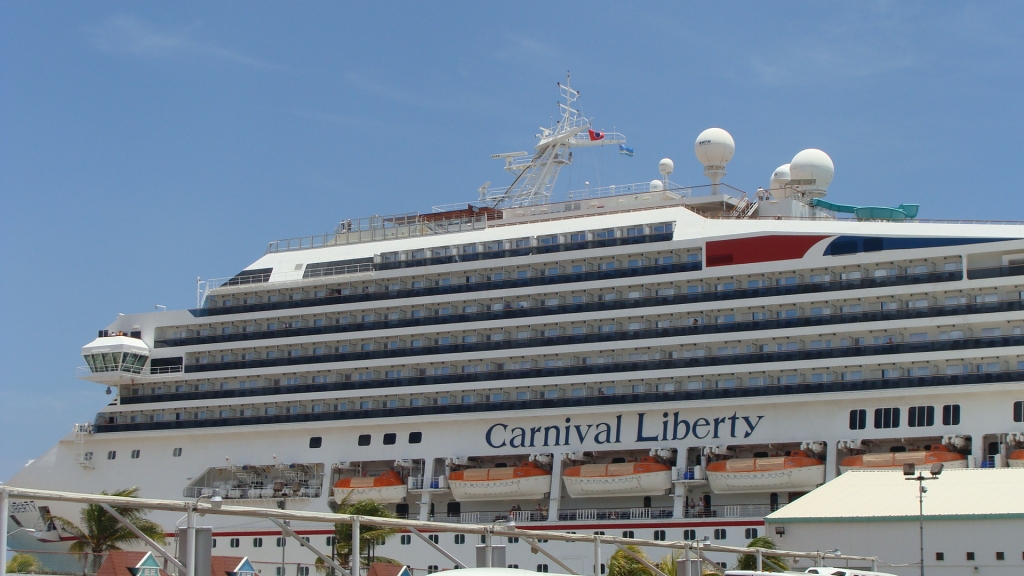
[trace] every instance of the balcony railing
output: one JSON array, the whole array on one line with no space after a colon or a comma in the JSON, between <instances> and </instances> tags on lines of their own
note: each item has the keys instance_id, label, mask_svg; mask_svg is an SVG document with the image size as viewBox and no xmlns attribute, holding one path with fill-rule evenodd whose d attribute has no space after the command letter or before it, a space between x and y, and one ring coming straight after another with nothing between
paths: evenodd
<instances>
[{"instance_id":1,"label":"balcony railing","mask_svg":"<svg viewBox=\"0 0 1024 576\"><path fill-rule=\"evenodd\" d=\"M603 508L563 509L558 512L558 522L594 522L617 521L658 520L675 519L672 507L644 507L642 508ZM703 505L699 503L694 508L684 508L681 518L699 519L704 518L763 518L783 505L757 504ZM547 510L514 510L510 511L474 511L448 515L441 520L456 523L488 524L493 522L510 520L522 524L548 521L549 515Z\"/></svg>"},{"instance_id":2,"label":"balcony railing","mask_svg":"<svg viewBox=\"0 0 1024 576\"><path fill-rule=\"evenodd\" d=\"M131 423L110 423L100 414L95 427L96 433L153 430L185 429L268 424L281 424L410 417L436 415L451 417L456 414L547 409L585 408L599 406L614 406L648 403L747 398L788 395L926 388L958 385L1024 382L1024 369L993 372L911 377L790 383L712 388L664 390L524 400L487 401L388 408L358 409L290 414L262 415L171 420ZM997 338L986 338L978 344L985 348L994 348L1002 345ZM1024 336L1019 341L1016 346L1024 346Z\"/></svg>"}]
</instances>

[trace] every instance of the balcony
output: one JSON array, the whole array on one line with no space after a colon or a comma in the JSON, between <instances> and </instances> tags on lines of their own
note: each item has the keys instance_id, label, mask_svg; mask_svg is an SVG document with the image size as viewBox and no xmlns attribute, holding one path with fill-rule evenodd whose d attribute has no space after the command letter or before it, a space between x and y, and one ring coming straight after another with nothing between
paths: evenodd
<instances>
[{"instance_id":1,"label":"balcony","mask_svg":"<svg viewBox=\"0 0 1024 576\"><path fill-rule=\"evenodd\" d=\"M652 521L675 519L672 508L664 507L646 507L642 508L603 508L563 509L558 512L558 522L585 522ZM470 524L488 524L498 521L513 521L518 524L525 524L549 521L549 515L546 510L472 511L439 516L439 520L444 522ZM713 505L684 509L682 519L704 519L708 518L731 519L744 519L753 518L760 519L783 506L766 504L732 504L728 505Z\"/></svg>"}]
</instances>

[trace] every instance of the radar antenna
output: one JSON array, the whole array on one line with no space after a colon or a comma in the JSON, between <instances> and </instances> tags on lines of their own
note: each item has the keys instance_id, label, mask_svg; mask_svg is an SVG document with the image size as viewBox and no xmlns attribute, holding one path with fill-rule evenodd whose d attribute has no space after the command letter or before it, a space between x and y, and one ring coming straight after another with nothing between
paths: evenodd
<instances>
[{"instance_id":1,"label":"radar antenna","mask_svg":"<svg viewBox=\"0 0 1024 576\"><path fill-rule=\"evenodd\" d=\"M550 196L561 168L572 162L572 149L581 147L626 144L625 136L616 132L602 132L593 130L591 121L573 106L581 94L570 87L570 78L567 73L567 85L558 84L560 95L566 102L558 102L562 118L551 128L541 127L533 157L526 152L516 152L491 155L495 159L504 159L505 169L516 175L514 182L506 189L480 189L480 201L494 208L508 208L545 203Z\"/></svg>"}]
</instances>

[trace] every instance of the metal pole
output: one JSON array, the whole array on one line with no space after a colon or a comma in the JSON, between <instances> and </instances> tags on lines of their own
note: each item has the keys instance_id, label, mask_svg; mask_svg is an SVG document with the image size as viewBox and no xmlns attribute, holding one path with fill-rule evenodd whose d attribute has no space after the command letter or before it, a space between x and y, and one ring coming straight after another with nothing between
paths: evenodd
<instances>
[{"instance_id":1,"label":"metal pole","mask_svg":"<svg viewBox=\"0 0 1024 576\"><path fill-rule=\"evenodd\" d=\"M0 576L6 576L7 549L9 506L9 498L7 488L0 486Z\"/></svg>"},{"instance_id":2,"label":"metal pole","mask_svg":"<svg viewBox=\"0 0 1024 576\"><path fill-rule=\"evenodd\" d=\"M924 481L923 473L918 473L919 491L919 531L920 553L920 576L924 576L925 572L924 567L924 557L923 534L923 479Z\"/></svg>"},{"instance_id":3,"label":"metal pole","mask_svg":"<svg viewBox=\"0 0 1024 576\"><path fill-rule=\"evenodd\" d=\"M187 514L186 547L187 545L186 556L186 576L195 576L195 515L196 513L194 505L188 509Z\"/></svg>"},{"instance_id":4,"label":"metal pole","mask_svg":"<svg viewBox=\"0 0 1024 576\"><path fill-rule=\"evenodd\" d=\"M756 557L756 570L759 572L763 571L763 562L762 551L758 547Z\"/></svg>"},{"instance_id":5,"label":"metal pole","mask_svg":"<svg viewBox=\"0 0 1024 576\"><path fill-rule=\"evenodd\" d=\"M113 508L107 504L99 505L109 514L139 538L162 556L178 570L178 574L180 575L187 571L187 568L173 555L164 549L127 520Z\"/></svg>"},{"instance_id":6,"label":"metal pole","mask_svg":"<svg viewBox=\"0 0 1024 576\"><path fill-rule=\"evenodd\" d=\"M281 538L281 546L282 550L280 572L279 576L285 576L286 566L286 551L287 539L286 535L284 531L284 527L282 527ZM288 526L289 520L283 521L284 526Z\"/></svg>"},{"instance_id":7,"label":"metal pole","mask_svg":"<svg viewBox=\"0 0 1024 576\"><path fill-rule=\"evenodd\" d=\"M489 529L485 535L485 567L489 568L493 567L493 552L492 537L492 533Z\"/></svg>"},{"instance_id":8,"label":"metal pole","mask_svg":"<svg viewBox=\"0 0 1024 576\"><path fill-rule=\"evenodd\" d=\"M352 576L360 576L360 521L358 517L354 517L352 523L352 540L351 569Z\"/></svg>"},{"instance_id":9,"label":"metal pole","mask_svg":"<svg viewBox=\"0 0 1024 576\"><path fill-rule=\"evenodd\" d=\"M600 540L600 535L594 535L594 576L600 576L601 555Z\"/></svg>"}]
</instances>

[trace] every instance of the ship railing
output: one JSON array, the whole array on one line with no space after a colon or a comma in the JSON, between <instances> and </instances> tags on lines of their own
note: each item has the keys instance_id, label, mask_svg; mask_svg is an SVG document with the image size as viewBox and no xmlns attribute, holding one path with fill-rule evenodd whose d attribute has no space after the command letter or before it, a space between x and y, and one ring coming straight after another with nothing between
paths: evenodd
<instances>
[{"instance_id":1,"label":"ship railing","mask_svg":"<svg viewBox=\"0 0 1024 576\"><path fill-rule=\"evenodd\" d=\"M447 489L447 478L444 476L438 476L425 479L422 477L408 477L408 490L442 490Z\"/></svg>"},{"instance_id":2,"label":"ship railing","mask_svg":"<svg viewBox=\"0 0 1024 576\"><path fill-rule=\"evenodd\" d=\"M276 491L270 487L248 487L220 488L221 497L226 500L247 500L281 498L319 498L323 490L318 486L303 485L297 492L286 486L282 491ZM189 486L184 489L183 496L187 498L198 498L204 496L209 497L213 495L214 487L206 486Z\"/></svg>"},{"instance_id":3,"label":"ship railing","mask_svg":"<svg viewBox=\"0 0 1024 576\"><path fill-rule=\"evenodd\" d=\"M471 216L439 220L421 217L419 213L404 214L344 220L338 226L335 232L331 233L272 241L268 245L266 253L276 253L396 239L416 237L484 229L487 227L487 216L483 213Z\"/></svg>"},{"instance_id":4,"label":"ship railing","mask_svg":"<svg viewBox=\"0 0 1024 576\"><path fill-rule=\"evenodd\" d=\"M285 282L373 272L375 266L371 263L362 263L358 264L349 264L318 268L310 268L298 271L277 272L273 274L276 282ZM249 286L269 282L271 277L270 272L261 274L245 275L207 279L200 282L200 289L203 293L203 301L213 291L223 288L230 288L242 286Z\"/></svg>"},{"instance_id":5,"label":"ship railing","mask_svg":"<svg viewBox=\"0 0 1024 576\"><path fill-rule=\"evenodd\" d=\"M540 513L535 511L524 511L519 510L510 512L510 519L515 522L520 523L536 521L539 521L539 517Z\"/></svg>"},{"instance_id":6,"label":"ship railing","mask_svg":"<svg viewBox=\"0 0 1024 576\"><path fill-rule=\"evenodd\" d=\"M155 377L168 374L179 373L183 371L183 366L179 365L172 365L174 366L151 367L147 370L96 370L95 371L88 366L80 366L75 368L75 374L77 378L84 379L105 374L123 374L127 377L138 379L144 379L151 376Z\"/></svg>"},{"instance_id":7,"label":"ship railing","mask_svg":"<svg viewBox=\"0 0 1024 576\"><path fill-rule=\"evenodd\" d=\"M676 519L672 507L643 507L641 508L602 508L566 509L558 511L558 520L566 522L593 521L650 520ZM705 506L698 502L691 508L684 507L681 518L761 518L780 508L782 505L760 504L738 504ZM550 514L545 510L514 510L510 511L473 511L447 515L446 521L460 523L486 523L511 520L518 523L540 522L548 520Z\"/></svg>"}]
</instances>

